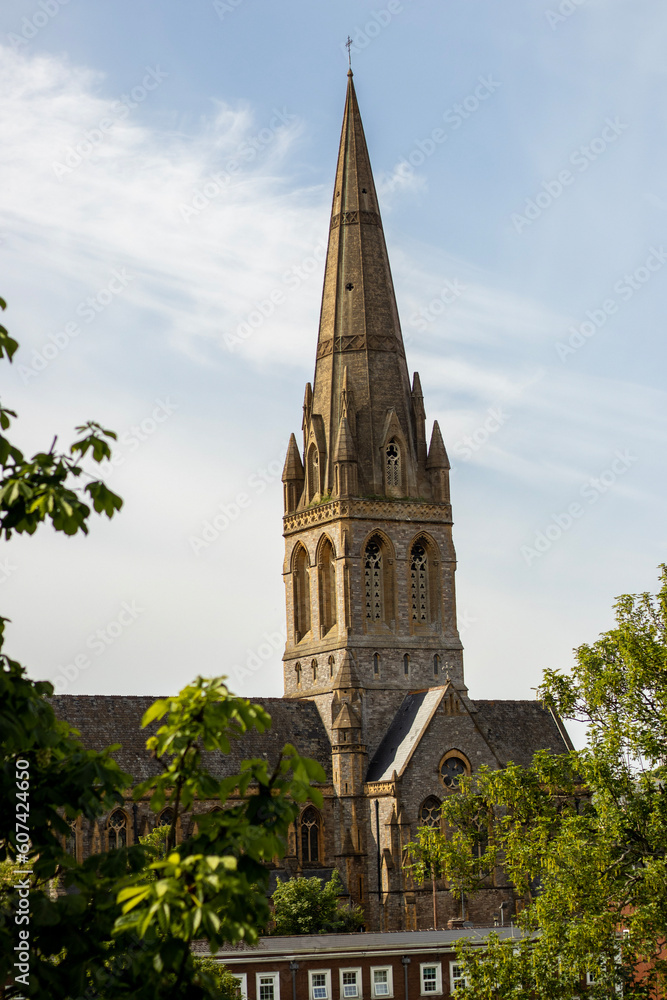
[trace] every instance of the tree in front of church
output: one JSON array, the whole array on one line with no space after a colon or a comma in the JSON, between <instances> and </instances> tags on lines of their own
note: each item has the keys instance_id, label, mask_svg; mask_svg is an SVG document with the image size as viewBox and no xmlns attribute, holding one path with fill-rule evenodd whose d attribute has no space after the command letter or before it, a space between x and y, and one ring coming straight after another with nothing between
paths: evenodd
<instances>
[{"instance_id":1,"label":"tree in front of church","mask_svg":"<svg viewBox=\"0 0 667 1000\"><path fill-rule=\"evenodd\" d=\"M272 897L274 928L272 934L281 935L335 933L346 933L358 931L364 923L363 909L359 906L339 905L339 900L343 890L342 882L338 870L334 869L328 882L324 882L319 878L294 877L283 881L279 880Z\"/></svg>"},{"instance_id":2,"label":"tree in front of church","mask_svg":"<svg viewBox=\"0 0 667 1000\"><path fill-rule=\"evenodd\" d=\"M206 766L210 752L229 753L231 743L249 731L265 732L271 720L262 707L230 694L221 678L195 680L178 695L155 703L143 719L156 730L147 740L160 772L135 789L113 759L113 747L101 752L88 751L70 726L56 718L50 702L52 684L29 679L26 669L4 651L6 619L0 618L0 925L0 977L4 998L53 996L64 1000L131 997L137 1000L222 997L230 1000L235 996L229 974L192 956L193 940L206 940L213 952L224 942L255 942L269 919L267 863L285 853L287 833L304 800L321 804L321 796L311 783L326 780L321 767L286 746L272 771L265 760L245 760L238 773L219 779ZM92 422L78 429L83 435L66 453L42 452L29 459L1 433L0 438L0 535L8 539L13 531L33 534L44 521L68 535L86 531L92 508L111 517L123 502L95 477L79 488L86 457L98 463L109 456L113 433ZM153 810L169 805L174 819L163 850L155 843L113 846L78 863L68 845L77 822L94 819L132 797L149 796ZM222 808L200 817L195 835L185 843L174 843L179 817L198 799L216 800ZM0 326L0 355L11 361L18 345ZM0 407L0 430L6 432L15 413Z\"/></svg>"},{"instance_id":3,"label":"tree in front of church","mask_svg":"<svg viewBox=\"0 0 667 1000\"><path fill-rule=\"evenodd\" d=\"M616 626L592 643L578 647L570 675L547 670L539 693L546 705L565 718L587 723L589 743L584 750L558 755L539 752L530 767L509 766L499 771L483 768L474 776L461 779L458 793L447 796L442 809L446 833L437 835L439 861L450 884L471 894L491 884L501 865L518 901L514 924L522 934L508 939L492 933L484 949L463 943L459 951L462 980L456 994L464 1000L530 995L538 1000L575 1000L586 986L586 996L644 998L660 995L667 978L667 571L662 565L659 593L621 596L616 603ZM480 851L479 816L491 817L487 844Z\"/></svg>"}]
</instances>

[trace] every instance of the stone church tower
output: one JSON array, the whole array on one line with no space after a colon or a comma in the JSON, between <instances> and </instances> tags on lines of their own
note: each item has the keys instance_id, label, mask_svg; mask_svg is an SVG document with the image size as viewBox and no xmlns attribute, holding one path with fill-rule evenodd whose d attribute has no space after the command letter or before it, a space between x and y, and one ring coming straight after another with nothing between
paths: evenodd
<instances>
[{"instance_id":1,"label":"stone church tower","mask_svg":"<svg viewBox=\"0 0 667 1000\"><path fill-rule=\"evenodd\" d=\"M457 688L463 689L462 646L457 632L448 458L437 421L427 449L424 402L418 373L410 380L376 193L358 105L350 70L332 208L314 381L306 385L303 409L303 457L292 434L283 473L287 641L284 659L285 696L314 698L333 732L342 731L343 718L353 720L363 743L373 749L407 691L439 684L450 678Z\"/></svg>"},{"instance_id":2,"label":"stone church tower","mask_svg":"<svg viewBox=\"0 0 667 1000\"><path fill-rule=\"evenodd\" d=\"M410 381L375 188L353 82L350 71L334 191L314 379L304 393L302 450L292 434L283 473L287 639L284 657L284 698L255 698L273 718L270 731L247 735L229 755L212 755L211 768L220 777L235 773L242 758L261 756L274 761L287 741L321 764L325 775L322 809L306 803L289 836L286 855L272 867L272 880L304 874L328 879L335 867L341 874L349 901L363 905L367 930L425 929L460 916L461 904L445 886L416 886L404 866L405 848L421 826L439 827L442 798L457 793L458 779L483 765L500 769L510 761L527 766L538 748L560 753L572 746L560 720L534 701L471 700L464 683L461 643L457 632L448 458L437 422L433 424L428 447L424 403L418 374ZM115 756L122 768L141 782L160 766L142 747L141 718L153 701L152 697L61 695L51 699L58 715L76 727L92 750L120 743ZM73 831L73 852L78 857L130 842L170 818L131 800ZM465 917L478 925L509 918L519 901L501 871L465 903ZM199 814L216 807L215 801L197 801L183 818L177 840L191 836Z\"/></svg>"}]
</instances>

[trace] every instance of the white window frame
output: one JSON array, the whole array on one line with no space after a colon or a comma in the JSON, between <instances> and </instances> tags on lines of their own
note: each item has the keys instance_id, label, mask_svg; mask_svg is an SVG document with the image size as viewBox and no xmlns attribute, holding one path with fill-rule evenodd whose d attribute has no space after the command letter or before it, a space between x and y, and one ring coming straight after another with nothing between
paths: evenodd
<instances>
[{"instance_id":1,"label":"white window frame","mask_svg":"<svg viewBox=\"0 0 667 1000\"><path fill-rule=\"evenodd\" d=\"M450 990L452 994L454 994L458 984L462 982L465 987L469 985L467 977L459 973L455 975L454 969L461 969L461 965L460 961L456 960L454 961L450 961Z\"/></svg>"},{"instance_id":2,"label":"white window frame","mask_svg":"<svg viewBox=\"0 0 667 1000\"><path fill-rule=\"evenodd\" d=\"M239 987L241 994L242 1000L248 1000L247 981L247 973L237 973L230 969L229 970L231 974L238 982Z\"/></svg>"},{"instance_id":3,"label":"white window frame","mask_svg":"<svg viewBox=\"0 0 667 1000\"><path fill-rule=\"evenodd\" d=\"M420 964L420 992L421 996L433 996L442 995L443 991L442 986L442 965L438 962L424 962ZM435 986L437 987L433 990L425 990L424 970L434 968L436 971Z\"/></svg>"},{"instance_id":4,"label":"white window frame","mask_svg":"<svg viewBox=\"0 0 667 1000\"><path fill-rule=\"evenodd\" d=\"M371 990L371 995L374 999L377 998L389 997L390 998L394 996L393 987L393 969L391 965L384 965L382 966L373 966L370 968ZM387 972L387 993L376 993L375 986L375 972L380 971Z\"/></svg>"},{"instance_id":5,"label":"white window frame","mask_svg":"<svg viewBox=\"0 0 667 1000\"><path fill-rule=\"evenodd\" d=\"M349 967L345 968L340 968L339 973L340 996L340 1000L358 1000L363 997L362 975L362 971L360 967ZM356 985L357 991L354 997L350 994L346 994L343 981L344 973L356 973Z\"/></svg>"},{"instance_id":6,"label":"white window frame","mask_svg":"<svg viewBox=\"0 0 667 1000\"><path fill-rule=\"evenodd\" d=\"M310 1000L332 1000L331 983L331 970L316 968L317 969L308 970L309 990L309 996ZM326 998L317 998L314 996L313 977L315 975L325 975L325 980Z\"/></svg>"},{"instance_id":7,"label":"white window frame","mask_svg":"<svg viewBox=\"0 0 667 1000\"><path fill-rule=\"evenodd\" d=\"M256 1000L260 1000L261 995L260 990L260 980L270 978L273 980L273 988L274 992L273 996L273 1000L280 1000L280 976L279 972L258 972L256 975Z\"/></svg>"}]
</instances>

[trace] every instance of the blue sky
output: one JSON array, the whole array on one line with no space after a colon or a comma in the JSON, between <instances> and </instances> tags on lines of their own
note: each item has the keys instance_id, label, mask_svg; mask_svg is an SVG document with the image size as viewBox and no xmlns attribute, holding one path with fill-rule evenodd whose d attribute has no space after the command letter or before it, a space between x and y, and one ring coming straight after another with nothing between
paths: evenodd
<instances>
[{"instance_id":1,"label":"blue sky","mask_svg":"<svg viewBox=\"0 0 667 1000\"><path fill-rule=\"evenodd\" d=\"M438 418L451 456L459 605L470 693L479 697L530 697L544 667L568 668L572 648L611 626L614 596L656 587L656 565L665 558L665 295L667 264L665 140L667 10L656 0L632 6L630 0L380 1L107 2L7 0L0 13L3 148L0 154L0 250L7 323L23 345L11 372L5 371L3 401L19 410L18 436L27 449L67 439L74 424L93 416L120 432L119 460L109 477L127 501L121 518L73 541L49 534L10 542L1 590L13 653L68 693L174 692L196 673L226 672L240 694L280 694L283 609L280 469L289 432L299 430L304 382L312 377L327 224L346 82L345 37L353 36L353 71L380 197L410 367L420 371L429 421ZM222 509L229 522L204 548L193 543Z\"/></svg>"}]
</instances>

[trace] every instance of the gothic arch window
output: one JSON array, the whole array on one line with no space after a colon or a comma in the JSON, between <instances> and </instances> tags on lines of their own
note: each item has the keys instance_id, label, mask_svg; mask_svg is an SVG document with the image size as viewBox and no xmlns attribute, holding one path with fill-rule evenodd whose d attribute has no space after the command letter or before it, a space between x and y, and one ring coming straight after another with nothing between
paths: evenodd
<instances>
[{"instance_id":1,"label":"gothic arch window","mask_svg":"<svg viewBox=\"0 0 667 1000\"><path fill-rule=\"evenodd\" d=\"M316 444L312 443L309 449L307 459L307 492L308 502L310 503L320 491L320 478L319 453Z\"/></svg>"},{"instance_id":2,"label":"gothic arch window","mask_svg":"<svg viewBox=\"0 0 667 1000\"><path fill-rule=\"evenodd\" d=\"M439 799L434 796L429 796L422 804L419 811L419 822L420 826L424 826L431 827L436 829L440 829L440 815L441 803Z\"/></svg>"},{"instance_id":3,"label":"gothic arch window","mask_svg":"<svg viewBox=\"0 0 667 1000\"><path fill-rule=\"evenodd\" d=\"M410 555L410 596L411 618L413 624L427 625L430 621L429 600L428 555L422 539L413 544Z\"/></svg>"},{"instance_id":4,"label":"gothic arch window","mask_svg":"<svg viewBox=\"0 0 667 1000\"><path fill-rule=\"evenodd\" d=\"M320 840L320 817L314 807L310 806L304 810L301 816L300 826L301 830L301 844L302 864L314 864L319 862Z\"/></svg>"},{"instance_id":5,"label":"gothic arch window","mask_svg":"<svg viewBox=\"0 0 667 1000\"><path fill-rule=\"evenodd\" d=\"M434 654L433 659L433 672L434 676L439 676L441 669L441 659L439 654Z\"/></svg>"},{"instance_id":6,"label":"gothic arch window","mask_svg":"<svg viewBox=\"0 0 667 1000\"><path fill-rule=\"evenodd\" d=\"M400 445L393 439L385 448L385 482L387 493L397 495L402 494L402 478L401 455Z\"/></svg>"},{"instance_id":7,"label":"gothic arch window","mask_svg":"<svg viewBox=\"0 0 667 1000\"><path fill-rule=\"evenodd\" d=\"M320 629L322 638L336 625L337 618L336 601L336 573L335 556L332 544L329 539L325 538L320 547L318 555L318 569L320 608Z\"/></svg>"},{"instance_id":8,"label":"gothic arch window","mask_svg":"<svg viewBox=\"0 0 667 1000\"><path fill-rule=\"evenodd\" d=\"M163 809L158 818L157 825L159 827L168 827L172 826L174 813L172 807L168 807Z\"/></svg>"},{"instance_id":9,"label":"gothic arch window","mask_svg":"<svg viewBox=\"0 0 667 1000\"><path fill-rule=\"evenodd\" d=\"M333 678L334 674L335 660L333 656L329 656L328 660L329 674L329 679Z\"/></svg>"},{"instance_id":10,"label":"gothic arch window","mask_svg":"<svg viewBox=\"0 0 667 1000\"><path fill-rule=\"evenodd\" d=\"M318 667L317 660L313 659L311 663L312 675L312 679L313 683L317 683L318 671Z\"/></svg>"},{"instance_id":11,"label":"gothic arch window","mask_svg":"<svg viewBox=\"0 0 667 1000\"><path fill-rule=\"evenodd\" d=\"M380 675L380 665L381 659L379 653L375 652L373 655L373 673L376 677Z\"/></svg>"},{"instance_id":12,"label":"gothic arch window","mask_svg":"<svg viewBox=\"0 0 667 1000\"><path fill-rule=\"evenodd\" d=\"M311 630L311 607L309 565L308 555L303 545L298 545L293 564L293 594L295 639L297 643Z\"/></svg>"},{"instance_id":13,"label":"gothic arch window","mask_svg":"<svg viewBox=\"0 0 667 1000\"><path fill-rule=\"evenodd\" d=\"M125 812L121 809L116 809L110 815L107 821L106 828L107 845L109 850L123 848L128 845L128 821Z\"/></svg>"},{"instance_id":14,"label":"gothic arch window","mask_svg":"<svg viewBox=\"0 0 667 1000\"><path fill-rule=\"evenodd\" d=\"M301 686L301 665L299 661L295 666L296 684L297 688Z\"/></svg>"},{"instance_id":15,"label":"gothic arch window","mask_svg":"<svg viewBox=\"0 0 667 1000\"><path fill-rule=\"evenodd\" d=\"M65 851L77 860L79 860L80 822L80 817L69 822L69 833L63 838Z\"/></svg>"},{"instance_id":16,"label":"gothic arch window","mask_svg":"<svg viewBox=\"0 0 667 1000\"><path fill-rule=\"evenodd\" d=\"M406 653L403 658L403 663L404 675L409 677L410 671L410 656Z\"/></svg>"}]
</instances>

